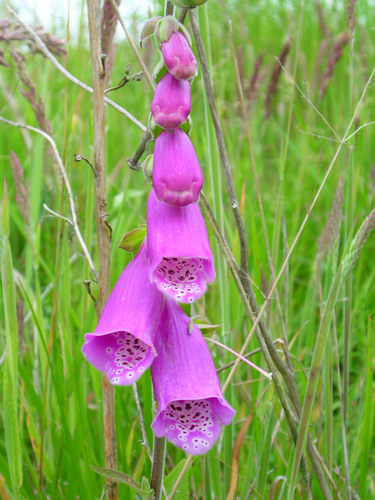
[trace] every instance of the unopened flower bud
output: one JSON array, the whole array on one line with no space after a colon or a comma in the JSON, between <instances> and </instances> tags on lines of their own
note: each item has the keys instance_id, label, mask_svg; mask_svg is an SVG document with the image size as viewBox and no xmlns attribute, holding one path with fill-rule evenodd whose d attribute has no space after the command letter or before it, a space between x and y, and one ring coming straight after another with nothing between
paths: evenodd
<instances>
[{"instance_id":1,"label":"unopened flower bud","mask_svg":"<svg viewBox=\"0 0 375 500\"><path fill-rule=\"evenodd\" d=\"M169 39L161 44L162 55L166 66L169 72L177 79L188 79L194 77L197 72L197 62L188 41L182 32L178 31L171 34Z\"/></svg>"},{"instance_id":2,"label":"unopened flower bud","mask_svg":"<svg viewBox=\"0 0 375 500\"><path fill-rule=\"evenodd\" d=\"M173 129L185 122L190 112L191 106L191 100L190 83L185 80L179 80L175 78L168 72L161 79L156 88L151 107L151 109L155 123L166 129Z\"/></svg>"},{"instance_id":3,"label":"unopened flower bud","mask_svg":"<svg viewBox=\"0 0 375 500\"><path fill-rule=\"evenodd\" d=\"M155 143L153 165L153 185L158 199L172 206L184 206L197 202L203 181L200 165L193 146L187 134L179 129L177 129L172 132L163 131L157 138Z\"/></svg>"}]
</instances>

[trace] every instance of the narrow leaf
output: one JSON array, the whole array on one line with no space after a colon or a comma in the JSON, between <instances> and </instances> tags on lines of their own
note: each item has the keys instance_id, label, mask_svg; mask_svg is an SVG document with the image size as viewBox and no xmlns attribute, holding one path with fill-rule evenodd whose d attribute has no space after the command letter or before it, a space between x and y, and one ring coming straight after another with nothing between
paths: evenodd
<instances>
[{"instance_id":1,"label":"narrow leaf","mask_svg":"<svg viewBox=\"0 0 375 500\"><path fill-rule=\"evenodd\" d=\"M8 361L5 364L3 378L3 398L4 420L5 442L11 482L14 494L18 499L18 491L22 484L22 462L21 460L22 454L17 413L17 403L16 396L10 373L10 369Z\"/></svg>"},{"instance_id":2,"label":"narrow leaf","mask_svg":"<svg viewBox=\"0 0 375 500\"><path fill-rule=\"evenodd\" d=\"M204 336L209 336L214 334L217 330L221 328L221 324L212 325L206 324L200 324L196 323L196 325L201 331Z\"/></svg>"},{"instance_id":3,"label":"narrow leaf","mask_svg":"<svg viewBox=\"0 0 375 500\"><path fill-rule=\"evenodd\" d=\"M186 462L186 459L183 459L174 467L164 479L164 485L169 496L184 466ZM174 500L185 500L189 498L188 481L189 476L188 473L185 473L181 480L179 484L176 492L173 497Z\"/></svg>"},{"instance_id":4,"label":"narrow leaf","mask_svg":"<svg viewBox=\"0 0 375 500\"><path fill-rule=\"evenodd\" d=\"M374 370L372 361L373 351L371 318L369 318L369 322L367 340L367 353L366 374L365 397L365 402L363 419L362 436L360 440L362 451L361 450L360 479L360 498L365 499L370 497L367 495L369 480L368 473L370 469L369 465L371 449L374 411L373 396L373 370Z\"/></svg>"},{"instance_id":5,"label":"narrow leaf","mask_svg":"<svg viewBox=\"0 0 375 500\"><path fill-rule=\"evenodd\" d=\"M115 482L121 483L126 485L134 489L137 493L141 494L143 498L151 498L153 491L151 488L143 489L148 485L143 482L136 481L130 476L121 471L111 469L107 468L98 468L90 465L91 469L98 474L103 476Z\"/></svg>"}]
</instances>

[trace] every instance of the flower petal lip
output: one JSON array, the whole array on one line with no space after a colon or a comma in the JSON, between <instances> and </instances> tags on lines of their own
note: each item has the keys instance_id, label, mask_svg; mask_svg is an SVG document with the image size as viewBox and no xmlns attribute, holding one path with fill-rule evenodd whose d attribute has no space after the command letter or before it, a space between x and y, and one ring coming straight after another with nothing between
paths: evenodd
<instances>
[{"instance_id":1,"label":"flower petal lip","mask_svg":"<svg viewBox=\"0 0 375 500\"><path fill-rule=\"evenodd\" d=\"M147 243L144 241L137 255L124 270L117 282L106 304L98 324L93 333L86 334L82 352L85 357L95 368L106 373L112 384L119 385L127 385L135 382L151 364L156 355L156 351L153 342L153 336L161 315L163 296L149 280L149 268L147 260Z\"/></svg>"},{"instance_id":2,"label":"flower petal lip","mask_svg":"<svg viewBox=\"0 0 375 500\"><path fill-rule=\"evenodd\" d=\"M165 65L170 73L176 78L186 80L196 76L197 72L197 61L187 40L181 31L172 33L167 41L163 42L161 45L162 54Z\"/></svg>"},{"instance_id":3,"label":"flower petal lip","mask_svg":"<svg viewBox=\"0 0 375 500\"><path fill-rule=\"evenodd\" d=\"M235 412L225 399L222 393L214 364L208 348L202 334L197 326L193 324L193 331L189 333L189 319L177 304L169 299L165 299L165 306L155 341L155 346L158 352L158 356L154 361L151 367L151 374L157 405L157 413L151 427L157 437L166 436L169 441L191 454L198 455L206 452L213 446L221 431L221 426L229 424L233 417Z\"/></svg>"},{"instance_id":4,"label":"flower petal lip","mask_svg":"<svg viewBox=\"0 0 375 500\"><path fill-rule=\"evenodd\" d=\"M185 80L179 80L174 78L168 71L161 79L157 85L151 106L151 110L155 123L168 130L176 128L186 121L191 109L191 96L190 83Z\"/></svg>"},{"instance_id":5,"label":"flower petal lip","mask_svg":"<svg viewBox=\"0 0 375 500\"><path fill-rule=\"evenodd\" d=\"M153 160L153 186L158 199L172 206L185 206L198 201L199 196L203 183L203 178L198 159L193 146L187 134L179 129L172 131L163 131L157 138L155 144Z\"/></svg>"},{"instance_id":6,"label":"flower petal lip","mask_svg":"<svg viewBox=\"0 0 375 500\"><path fill-rule=\"evenodd\" d=\"M194 203L184 207L172 207L158 200L153 189L149 196L147 210L148 244L148 253L150 264L150 276L151 282L155 283L161 292L179 302L189 303L198 299L206 290L207 284L212 282L215 277L215 271L205 223L200 211L198 204Z\"/></svg>"}]
</instances>

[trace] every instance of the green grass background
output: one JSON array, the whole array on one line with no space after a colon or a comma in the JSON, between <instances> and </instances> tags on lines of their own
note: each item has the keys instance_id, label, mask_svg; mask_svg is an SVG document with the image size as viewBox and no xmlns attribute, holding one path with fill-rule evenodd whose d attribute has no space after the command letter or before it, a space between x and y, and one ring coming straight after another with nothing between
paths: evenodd
<instances>
[{"instance_id":1,"label":"green grass background","mask_svg":"<svg viewBox=\"0 0 375 500\"><path fill-rule=\"evenodd\" d=\"M27 145L20 130L0 123L1 190L3 200L0 262L3 288L0 297L0 492L1 498L23 498L100 499L105 480L89 468L105 466L101 404L101 375L85 361L80 352L86 332L94 331L96 320L94 306L82 282L91 276L71 226L47 214L42 203L70 218L66 193L44 139L30 132L31 148ZM374 2L357 1L357 25L351 41L344 47L324 96L319 98L320 80L339 37L346 29L345 2L321 2L328 34L324 36L314 2L306 2L299 31L300 2L240 1L210 1L199 9L199 23L209 59L218 108L249 242L250 273L260 305L272 282L251 164L250 152L240 106L228 25L232 21L236 49L242 51L241 75L244 88L248 87L256 58L264 51L259 87L248 116L274 268L279 271L285 255L282 228L284 213L287 245L291 244L339 144L317 135L334 138L331 131L283 72L280 78L269 118L265 118L265 102L271 75L285 40L293 39L285 65L291 74L297 57L296 82L342 138L375 61ZM374 355L375 269L374 265L375 235L371 236L355 269L339 295L309 429L343 499L354 492L362 499L374 498ZM372 124L364 128L344 146L291 257L286 280L282 279L278 288L288 339L298 387L303 400L322 310L332 282L337 258L323 254L319 238L327 224L340 176L344 181L343 213L338 252L340 256L353 226L356 230L375 205L375 130ZM272 384L241 363L225 395L237 412L233 423L226 427L216 446L206 455L195 459L177 498L225 499L229 483L232 447L242 424L251 412L253 416L241 448L236 498L284 498L281 487L290 470L294 447ZM93 120L90 95L65 79L43 56L32 54L22 42L16 44L24 53L28 70L43 101L73 189L80 227L90 252L97 259L93 175L87 164L74 162L74 153L93 159ZM146 220L146 201L150 186L142 173L129 170L125 160L134 154L143 133L116 111L108 107L106 149L108 217L112 227L111 286L132 257L116 247L124 234ZM192 85L193 140L205 177L204 188L233 252L239 259L239 242L225 186L200 72ZM216 335L220 341L239 351L250 329L241 300L209 227L218 278L194 309L214 324L223 325ZM138 416L131 387L115 388L118 469L139 480L150 477L151 465L143 446ZM20 92L22 85L13 66L0 68L3 90L6 86L14 99L13 108L5 94L0 92L1 116L37 126L33 111ZM78 36L67 44L67 55L59 59L81 81L92 82L86 18L82 11ZM145 81L131 82L110 96L147 125L152 94ZM30 224L27 228L16 201L16 188L9 161L11 150L18 155L30 193ZM112 82L119 82L129 61L134 71L140 70L120 28ZM147 372L138 383L148 439L152 444L151 378ZM347 446L351 491L345 486L342 419L343 375L348 366L349 375L347 420L344 433ZM354 128L374 119L374 86L372 82L363 102ZM283 336L274 300L265 317L274 339ZM166 469L167 475L186 455L168 443ZM232 355L209 343L217 368L233 360ZM134 499L137 493L120 484L120 499ZM344 358L345 328L350 330L349 359ZM127 24L137 33L145 19L134 18ZM312 474L313 498L321 498L320 487ZM54 35L67 38L66 25L55 26ZM318 54L324 37L327 43L327 54L318 62ZM162 5L150 3L151 15L162 14ZM265 368L262 353L251 359ZM43 470L39 478L41 446L43 450ZM154 65L158 56L155 50L148 57ZM254 337L248 350L259 347ZM7 46L1 43L8 61L10 56ZM300 484L294 496L302 499ZM223 383L228 370L219 373ZM266 389L259 406L254 406Z\"/></svg>"}]
</instances>

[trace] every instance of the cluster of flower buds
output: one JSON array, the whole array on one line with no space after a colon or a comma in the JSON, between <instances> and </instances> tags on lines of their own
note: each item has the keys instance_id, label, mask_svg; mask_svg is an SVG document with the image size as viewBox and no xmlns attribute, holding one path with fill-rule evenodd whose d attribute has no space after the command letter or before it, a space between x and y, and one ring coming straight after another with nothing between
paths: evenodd
<instances>
[{"instance_id":1,"label":"cluster of flower buds","mask_svg":"<svg viewBox=\"0 0 375 500\"><path fill-rule=\"evenodd\" d=\"M163 66L158 66L159 77L151 108L153 122L159 129L154 148L152 186L147 205L147 235L137 255L125 269L114 287L95 331L86 335L82 353L97 369L106 373L112 384L125 385L135 382L150 365L157 410L152 426L156 437L166 436L169 441L191 454L203 454L212 447L220 433L222 425L228 424L234 416L234 411L223 397L214 364L202 333L183 311L177 302L191 303L199 298L214 279L215 273L206 227L197 202L203 181L201 169L195 151L187 133L179 127L187 120L191 108L190 81L197 73L197 62L191 49L188 32L172 16L151 21L163 58Z\"/></svg>"}]
</instances>

